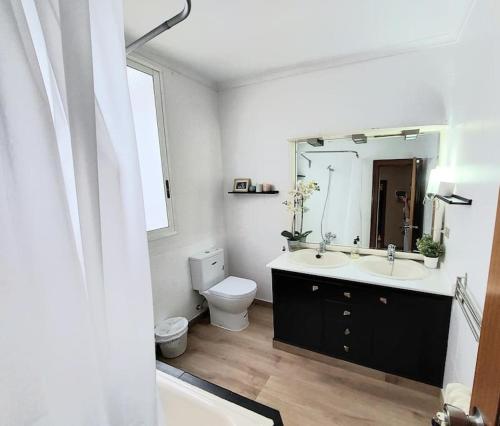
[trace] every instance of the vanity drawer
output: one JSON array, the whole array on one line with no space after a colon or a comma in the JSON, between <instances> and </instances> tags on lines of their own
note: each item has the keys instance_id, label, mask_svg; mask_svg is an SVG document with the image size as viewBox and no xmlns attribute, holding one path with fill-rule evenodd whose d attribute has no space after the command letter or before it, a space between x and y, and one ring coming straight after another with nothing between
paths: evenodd
<instances>
[{"instance_id":1,"label":"vanity drawer","mask_svg":"<svg viewBox=\"0 0 500 426\"><path fill-rule=\"evenodd\" d=\"M343 360L353 362L362 362L367 358L367 354L369 350L369 345L363 344L363 342L358 342L351 338L346 338L344 339L332 340L328 342L325 346L326 352L330 355Z\"/></svg>"},{"instance_id":2,"label":"vanity drawer","mask_svg":"<svg viewBox=\"0 0 500 426\"><path fill-rule=\"evenodd\" d=\"M370 297L366 290L364 290L358 287L350 286L340 282L341 283L323 284L321 288L323 297L334 301L347 303L354 304L366 302Z\"/></svg>"},{"instance_id":3,"label":"vanity drawer","mask_svg":"<svg viewBox=\"0 0 500 426\"><path fill-rule=\"evenodd\" d=\"M353 320L357 317L359 318L362 314L363 306L355 303L345 302L340 302L334 299L330 298L326 298L323 302L324 302L324 315L325 319L333 321L338 322L343 325L348 324L352 324Z\"/></svg>"}]
</instances>

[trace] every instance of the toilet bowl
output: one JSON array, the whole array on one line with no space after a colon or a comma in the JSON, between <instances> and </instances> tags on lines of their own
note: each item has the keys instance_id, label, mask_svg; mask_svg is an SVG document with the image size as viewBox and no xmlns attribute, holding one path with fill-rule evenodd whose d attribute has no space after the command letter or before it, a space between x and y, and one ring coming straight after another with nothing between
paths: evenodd
<instances>
[{"instance_id":1,"label":"toilet bowl","mask_svg":"<svg viewBox=\"0 0 500 426\"><path fill-rule=\"evenodd\" d=\"M200 253L189 258L193 288L206 298L208 302L211 324L232 331L241 331L248 327L249 323L247 310L256 296L257 284L252 280L230 276L225 278L224 267L224 253L222 249L212 249Z\"/></svg>"},{"instance_id":2,"label":"toilet bowl","mask_svg":"<svg viewBox=\"0 0 500 426\"><path fill-rule=\"evenodd\" d=\"M208 300L211 322L212 324L232 331L240 331L246 328L249 324L247 308L252 304L256 294L256 283L251 280L230 276L219 283L207 290L201 293Z\"/></svg>"}]
</instances>

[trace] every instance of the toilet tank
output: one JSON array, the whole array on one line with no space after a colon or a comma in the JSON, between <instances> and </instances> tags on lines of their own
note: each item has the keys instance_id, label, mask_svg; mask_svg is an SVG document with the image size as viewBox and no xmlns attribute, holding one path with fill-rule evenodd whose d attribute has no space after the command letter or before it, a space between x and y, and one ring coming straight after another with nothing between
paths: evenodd
<instances>
[{"instance_id":1,"label":"toilet tank","mask_svg":"<svg viewBox=\"0 0 500 426\"><path fill-rule=\"evenodd\" d=\"M224 253L223 249L210 249L192 256L189 259L191 274L192 288L201 292L207 290L224 279L225 278L224 265Z\"/></svg>"}]
</instances>

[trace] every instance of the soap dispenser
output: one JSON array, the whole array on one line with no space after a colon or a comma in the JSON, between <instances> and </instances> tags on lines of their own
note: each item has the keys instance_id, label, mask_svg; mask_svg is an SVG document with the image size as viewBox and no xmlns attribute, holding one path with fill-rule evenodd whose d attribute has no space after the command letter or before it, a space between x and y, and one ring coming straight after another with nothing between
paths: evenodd
<instances>
[{"instance_id":1,"label":"soap dispenser","mask_svg":"<svg viewBox=\"0 0 500 426\"><path fill-rule=\"evenodd\" d=\"M359 247L360 237L358 236L354 239L353 243L353 247L351 253L351 258L355 259L359 258Z\"/></svg>"}]
</instances>

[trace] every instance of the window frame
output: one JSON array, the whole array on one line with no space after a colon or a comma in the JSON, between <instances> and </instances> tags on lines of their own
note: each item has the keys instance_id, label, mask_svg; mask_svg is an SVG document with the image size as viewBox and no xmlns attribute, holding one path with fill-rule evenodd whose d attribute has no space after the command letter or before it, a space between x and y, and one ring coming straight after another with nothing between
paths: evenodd
<instances>
[{"instance_id":1,"label":"window frame","mask_svg":"<svg viewBox=\"0 0 500 426\"><path fill-rule=\"evenodd\" d=\"M163 71L161 67L134 55L134 58L127 58L126 65L136 70L152 76L153 80L153 87L155 102L156 116L162 169L165 204L167 214L168 226L148 231L147 232L148 241L156 240L177 234L175 225L173 193L173 185L169 159L169 151L165 110L166 112L165 97L165 88L163 76ZM168 191L167 188L167 180L168 182Z\"/></svg>"}]
</instances>

